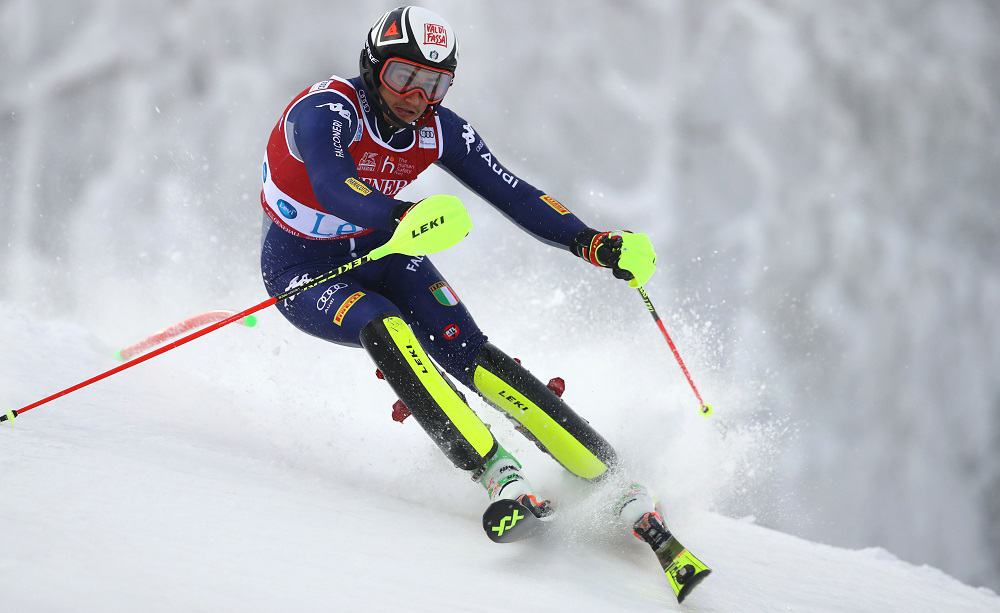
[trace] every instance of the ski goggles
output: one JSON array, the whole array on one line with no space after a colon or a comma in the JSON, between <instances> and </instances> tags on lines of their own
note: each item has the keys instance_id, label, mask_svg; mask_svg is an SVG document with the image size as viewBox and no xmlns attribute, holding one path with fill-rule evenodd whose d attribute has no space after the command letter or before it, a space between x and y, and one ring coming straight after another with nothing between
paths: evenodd
<instances>
[{"instance_id":1,"label":"ski goggles","mask_svg":"<svg viewBox=\"0 0 1000 613\"><path fill-rule=\"evenodd\" d=\"M392 58L386 62L380 73L381 83L394 93L400 96L407 96L415 92L419 92L428 104L435 104L442 101L454 78L453 72L428 67L400 58Z\"/></svg>"}]
</instances>

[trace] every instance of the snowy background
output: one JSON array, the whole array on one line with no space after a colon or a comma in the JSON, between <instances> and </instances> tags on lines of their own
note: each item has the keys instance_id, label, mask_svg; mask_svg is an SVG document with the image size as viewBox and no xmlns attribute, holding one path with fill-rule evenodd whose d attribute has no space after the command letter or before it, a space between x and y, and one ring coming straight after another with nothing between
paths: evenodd
<instances>
[{"instance_id":1,"label":"snowy background","mask_svg":"<svg viewBox=\"0 0 1000 613\"><path fill-rule=\"evenodd\" d=\"M706 423L640 302L626 287L529 238L436 170L401 195L413 199L437 192L459 193L473 213L477 229L463 246L434 259L492 339L539 374L567 378L569 399L621 448L634 469L692 524L698 511L714 511L841 547L884 547L905 560L933 565L971 584L1000 588L1000 143L1000 5L991 1L691 2L426 2L458 28L461 50L458 78L446 104L473 123L503 162L599 228L629 228L653 235L661 269L648 288L717 417ZM307 1L289 3L235 2L5 0L0 5L0 184L5 186L0 229L0 306L5 318L4 368L37 363L30 386L8 369L0 403L15 408L110 366L86 345L112 351L193 313L214 308L242 308L260 300L258 170L265 138L291 96L329 73L353 77L364 31L392 3ZM182 371L204 383L195 391L154 385L155 403L108 385L88 398L107 420L138 407L184 405L187 416L213 414L199 435L216 432L233 446L338 482L370 483L418 505L435 499L410 488L428 475L436 489L460 488L472 515L481 501L409 423L401 427L388 419L391 392L373 379L363 356L303 337L273 313L254 331L225 331L147 368L143 381ZM67 437L74 431L58 426L76 406L69 399L24 416ZM529 466L570 499L574 490L527 450ZM94 359L46 374L47 354ZM46 429L36 424L23 443L44 441ZM15 505L0 489L0 510Z\"/></svg>"}]
</instances>

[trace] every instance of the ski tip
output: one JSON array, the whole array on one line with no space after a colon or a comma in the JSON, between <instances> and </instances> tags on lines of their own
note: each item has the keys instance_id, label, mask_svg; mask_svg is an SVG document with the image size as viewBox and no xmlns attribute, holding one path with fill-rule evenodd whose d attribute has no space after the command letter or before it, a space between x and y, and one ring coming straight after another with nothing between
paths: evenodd
<instances>
[{"instance_id":1,"label":"ski tip","mask_svg":"<svg viewBox=\"0 0 1000 613\"><path fill-rule=\"evenodd\" d=\"M252 328L256 326L258 321L256 316L252 315L248 315L241 320L241 323L248 328Z\"/></svg>"},{"instance_id":2,"label":"ski tip","mask_svg":"<svg viewBox=\"0 0 1000 613\"><path fill-rule=\"evenodd\" d=\"M714 410L713 406L704 403L701 407L701 413L704 417L708 417L713 414Z\"/></svg>"},{"instance_id":3,"label":"ski tip","mask_svg":"<svg viewBox=\"0 0 1000 613\"><path fill-rule=\"evenodd\" d=\"M114 357L115 360L123 362L125 359L122 353L122 350L118 350L120 351L115 352Z\"/></svg>"},{"instance_id":4,"label":"ski tip","mask_svg":"<svg viewBox=\"0 0 1000 613\"><path fill-rule=\"evenodd\" d=\"M712 572L711 569L706 568L706 569L698 573L683 585L677 594L677 600L680 605L684 600L693 589Z\"/></svg>"}]
</instances>

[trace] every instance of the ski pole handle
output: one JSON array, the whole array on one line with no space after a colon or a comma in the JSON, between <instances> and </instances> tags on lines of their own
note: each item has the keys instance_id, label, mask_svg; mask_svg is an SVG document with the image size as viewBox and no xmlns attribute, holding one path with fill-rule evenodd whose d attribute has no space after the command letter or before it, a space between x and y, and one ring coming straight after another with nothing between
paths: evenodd
<instances>
[{"instance_id":1,"label":"ski pole handle","mask_svg":"<svg viewBox=\"0 0 1000 613\"><path fill-rule=\"evenodd\" d=\"M643 286L639 286L637 289L651 315L659 328L689 384L699 403L699 410L702 415L706 417L710 416L713 412L713 407L705 403L696 386L684 362L681 357L677 348L667 331L663 323Z\"/></svg>"}]
</instances>

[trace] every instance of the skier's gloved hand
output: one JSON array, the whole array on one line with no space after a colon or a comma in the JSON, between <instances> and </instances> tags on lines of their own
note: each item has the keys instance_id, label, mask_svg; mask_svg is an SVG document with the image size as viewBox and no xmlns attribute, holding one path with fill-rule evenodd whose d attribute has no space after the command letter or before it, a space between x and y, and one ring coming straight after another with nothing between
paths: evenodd
<instances>
[{"instance_id":1,"label":"skier's gloved hand","mask_svg":"<svg viewBox=\"0 0 1000 613\"><path fill-rule=\"evenodd\" d=\"M599 232L589 229L579 233L574 239L571 248L574 254L597 266L611 269L615 277L628 281L631 287L636 288L646 284L655 271L656 255L648 236L644 234L625 231L615 232Z\"/></svg>"},{"instance_id":2,"label":"skier's gloved hand","mask_svg":"<svg viewBox=\"0 0 1000 613\"><path fill-rule=\"evenodd\" d=\"M645 285L654 274L656 267L656 254L648 235L641 233L634 233L623 230L620 234L622 242L619 258L615 269L616 277L618 270L624 270L633 275L629 283L631 288L637 288Z\"/></svg>"}]
</instances>

